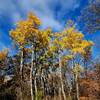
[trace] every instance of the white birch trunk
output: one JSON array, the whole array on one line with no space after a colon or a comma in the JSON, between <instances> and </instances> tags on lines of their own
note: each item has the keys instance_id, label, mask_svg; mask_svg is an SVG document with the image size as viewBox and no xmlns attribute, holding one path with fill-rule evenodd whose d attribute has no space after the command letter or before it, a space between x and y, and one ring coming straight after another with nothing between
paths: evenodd
<instances>
[{"instance_id":1,"label":"white birch trunk","mask_svg":"<svg viewBox=\"0 0 100 100\"><path fill-rule=\"evenodd\" d=\"M59 87L59 100L62 100L61 91L61 87Z\"/></svg>"},{"instance_id":2,"label":"white birch trunk","mask_svg":"<svg viewBox=\"0 0 100 100\"><path fill-rule=\"evenodd\" d=\"M22 75L23 63L23 50L21 50L21 55L20 68L20 75L21 81L20 79L21 83L20 81L21 84L20 87L21 85L20 90L20 99L23 100L22 87Z\"/></svg>"},{"instance_id":3,"label":"white birch trunk","mask_svg":"<svg viewBox=\"0 0 100 100\"><path fill-rule=\"evenodd\" d=\"M78 77L76 73L75 77L76 75L75 80L76 78L76 92L77 100L81 100L79 98L79 90L78 81Z\"/></svg>"},{"instance_id":4,"label":"white birch trunk","mask_svg":"<svg viewBox=\"0 0 100 100\"><path fill-rule=\"evenodd\" d=\"M63 96L64 100L66 100L66 96L64 90L64 88L62 76L62 71L61 58L59 53L59 63L60 73L60 77L61 85L61 89Z\"/></svg>"},{"instance_id":5,"label":"white birch trunk","mask_svg":"<svg viewBox=\"0 0 100 100\"><path fill-rule=\"evenodd\" d=\"M35 100L38 100L37 95L37 87L36 76L34 80L35 90Z\"/></svg>"},{"instance_id":6,"label":"white birch trunk","mask_svg":"<svg viewBox=\"0 0 100 100\"><path fill-rule=\"evenodd\" d=\"M33 44L32 47L32 51L31 62L30 75L30 86L31 96L31 100L35 99L32 97L34 97L33 94L33 89L32 78L33 72L32 74L33 68L33 57L34 53L33 48Z\"/></svg>"}]
</instances>

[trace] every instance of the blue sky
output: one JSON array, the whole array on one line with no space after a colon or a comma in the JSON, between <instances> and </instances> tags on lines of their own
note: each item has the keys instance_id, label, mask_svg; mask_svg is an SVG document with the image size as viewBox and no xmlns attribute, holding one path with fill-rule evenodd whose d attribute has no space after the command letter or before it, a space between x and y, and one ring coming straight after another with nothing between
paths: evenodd
<instances>
[{"instance_id":1,"label":"blue sky","mask_svg":"<svg viewBox=\"0 0 100 100\"><path fill-rule=\"evenodd\" d=\"M52 27L53 29L54 30L59 31L63 29L65 24L68 19L73 19L71 20L78 21L76 20L80 14L81 10L88 4L88 0L0 0L0 50L7 47L12 51L11 53L13 53L13 51L12 43L9 37L9 31L16 26L16 23L17 21L25 19L29 11L31 11L33 12L41 19L42 23L42 28ZM96 38L99 36L100 36L99 34L93 34L95 35L87 36L86 37L87 39L91 39Z\"/></svg>"}]
</instances>

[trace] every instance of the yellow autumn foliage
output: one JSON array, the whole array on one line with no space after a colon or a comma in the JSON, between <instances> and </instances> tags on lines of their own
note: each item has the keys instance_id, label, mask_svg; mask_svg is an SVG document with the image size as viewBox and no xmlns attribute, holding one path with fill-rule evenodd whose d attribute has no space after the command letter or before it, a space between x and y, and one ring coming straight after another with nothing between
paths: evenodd
<instances>
[{"instance_id":1,"label":"yellow autumn foliage","mask_svg":"<svg viewBox=\"0 0 100 100\"><path fill-rule=\"evenodd\" d=\"M74 74L78 74L77 75L83 72L84 72L84 68L80 65L79 64L75 64L75 67L73 69Z\"/></svg>"},{"instance_id":2,"label":"yellow autumn foliage","mask_svg":"<svg viewBox=\"0 0 100 100\"><path fill-rule=\"evenodd\" d=\"M13 40L19 45L24 46L29 39L30 38L36 36L37 33L39 32L38 27L41 23L40 21L34 14L30 13L29 14L27 20L23 21L19 21L17 24L17 28L14 30L10 31L10 35Z\"/></svg>"},{"instance_id":3,"label":"yellow autumn foliage","mask_svg":"<svg viewBox=\"0 0 100 100\"><path fill-rule=\"evenodd\" d=\"M5 49L1 51L0 54L0 61L4 60L7 56L8 54L8 49Z\"/></svg>"}]
</instances>

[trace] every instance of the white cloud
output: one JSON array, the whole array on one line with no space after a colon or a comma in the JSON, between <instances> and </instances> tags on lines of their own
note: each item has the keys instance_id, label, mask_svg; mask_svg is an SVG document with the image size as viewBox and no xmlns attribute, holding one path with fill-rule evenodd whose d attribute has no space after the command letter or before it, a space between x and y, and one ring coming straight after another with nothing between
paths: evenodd
<instances>
[{"instance_id":1,"label":"white cloud","mask_svg":"<svg viewBox=\"0 0 100 100\"><path fill-rule=\"evenodd\" d=\"M42 26L43 30L44 29L48 27L51 27L55 29L56 30L61 30L63 27L57 20L51 17L47 16L43 17L42 18L43 23L44 22Z\"/></svg>"},{"instance_id":2,"label":"white cloud","mask_svg":"<svg viewBox=\"0 0 100 100\"><path fill-rule=\"evenodd\" d=\"M43 27L48 26L54 27L58 28L58 30L62 28L60 27L63 27L60 23L58 19L56 19L55 18L57 15L57 18L62 18L62 16L66 15L64 14L75 9L78 7L79 7L80 1L78 0L0 0L0 15L3 15L4 14L10 17L11 17L11 19L14 24L25 15L30 11L31 11L35 12L37 16L39 16L43 23Z\"/></svg>"},{"instance_id":3,"label":"white cloud","mask_svg":"<svg viewBox=\"0 0 100 100\"><path fill-rule=\"evenodd\" d=\"M13 15L11 17L12 21L15 23L17 23L21 18L20 14L17 12L13 13Z\"/></svg>"}]
</instances>

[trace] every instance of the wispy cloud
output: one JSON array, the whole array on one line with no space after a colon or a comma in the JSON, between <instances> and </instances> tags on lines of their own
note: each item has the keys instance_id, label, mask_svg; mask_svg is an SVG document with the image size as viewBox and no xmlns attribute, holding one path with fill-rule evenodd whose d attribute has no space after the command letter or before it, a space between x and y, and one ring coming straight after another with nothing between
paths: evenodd
<instances>
[{"instance_id":1,"label":"wispy cloud","mask_svg":"<svg viewBox=\"0 0 100 100\"><path fill-rule=\"evenodd\" d=\"M29 11L33 11L38 16L39 16L43 23L43 28L47 27L51 27L59 30L63 28L63 25L61 24L60 23L61 18L64 18L61 16L66 16L64 15L70 11L75 10L78 6L79 8L80 2L79 0L1 0L0 3L0 16L6 15L7 16L8 16L12 23L13 24L14 24L19 20L24 18L24 14L25 16Z\"/></svg>"}]
</instances>

